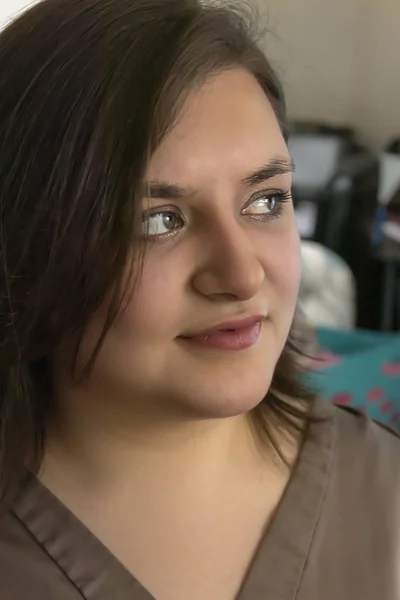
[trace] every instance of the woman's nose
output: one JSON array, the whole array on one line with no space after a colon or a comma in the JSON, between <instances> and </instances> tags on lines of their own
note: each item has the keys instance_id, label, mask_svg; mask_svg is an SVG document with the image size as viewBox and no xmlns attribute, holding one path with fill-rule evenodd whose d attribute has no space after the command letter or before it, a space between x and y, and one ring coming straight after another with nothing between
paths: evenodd
<instances>
[{"instance_id":1,"label":"woman's nose","mask_svg":"<svg viewBox=\"0 0 400 600\"><path fill-rule=\"evenodd\" d=\"M259 291L265 278L264 269L259 259L250 234L236 220L208 232L201 247L201 252L203 259L193 278L193 286L197 292L210 298L228 298L238 301L251 300Z\"/></svg>"}]
</instances>

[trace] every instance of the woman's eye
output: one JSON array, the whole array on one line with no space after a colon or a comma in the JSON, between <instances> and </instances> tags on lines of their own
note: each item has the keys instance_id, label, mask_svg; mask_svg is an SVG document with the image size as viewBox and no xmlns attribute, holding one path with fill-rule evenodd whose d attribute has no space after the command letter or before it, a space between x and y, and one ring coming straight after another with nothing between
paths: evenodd
<instances>
[{"instance_id":1,"label":"woman's eye","mask_svg":"<svg viewBox=\"0 0 400 600\"><path fill-rule=\"evenodd\" d=\"M170 211L162 211L143 216L143 234L147 236L155 236L153 237L162 236L171 233L179 229L182 225L182 218L174 212Z\"/></svg>"},{"instance_id":2,"label":"woman's eye","mask_svg":"<svg viewBox=\"0 0 400 600\"><path fill-rule=\"evenodd\" d=\"M272 193L265 193L264 195L260 195L255 199L247 204L247 206L242 210L242 214L250 216L254 216L277 217L281 214L283 207L282 208L283 203L290 200L290 194L285 194L281 192L276 192Z\"/></svg>"},{"instance_id":3,"label":"woman's eye","mask_svg":"<svg viewBox=\"0 0 400 600\"><path fill-rule=\"evenodd\" d=\"M248 208L252 208L256 214L268 214L272 212L276 209L277 201L276 196L263 196L253 201Z\"/></svg>"}]
</instances>

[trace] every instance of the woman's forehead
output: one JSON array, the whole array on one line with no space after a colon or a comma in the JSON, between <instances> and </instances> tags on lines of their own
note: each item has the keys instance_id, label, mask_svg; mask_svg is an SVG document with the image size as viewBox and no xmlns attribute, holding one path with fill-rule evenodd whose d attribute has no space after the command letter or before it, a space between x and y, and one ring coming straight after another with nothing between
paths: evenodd
<instances>
[{"instance_id":1,"label":"woman's forehead","mask_svg":"<svg viewBox=\"0 0 400 600\"><path fill-rule=\"evenodd\" d=\"M198 178L208 177L217 173L230 172L236 177L240 178L279 157L290 161L286 144L270 102L254 77L244 70L236 69L217 76L190 94L174 128L172 128L153 155L147 173L147 180L162 180L166 178L187 185Z\"/></svg>"}]
</instances>

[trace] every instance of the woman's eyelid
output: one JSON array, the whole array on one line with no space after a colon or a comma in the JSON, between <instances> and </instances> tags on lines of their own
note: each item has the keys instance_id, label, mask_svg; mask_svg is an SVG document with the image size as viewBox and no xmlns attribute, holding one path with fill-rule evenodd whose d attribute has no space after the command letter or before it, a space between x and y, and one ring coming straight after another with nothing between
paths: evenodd
<instances>
[{"instance_id":1,"label":"woman's eyelid","mask_svg":"<svg viewBox=\"0 0 400 600\"><path fill-rule=\"evenodd\" d=\"M175 212L180 213L181 211L179 207L171 203L166 203L166 201L161 199L157 201L151 200L153 201L147 201L143 202L142 207L142 214L156 214L166 212Z\"/></svg>"}]
</instances>

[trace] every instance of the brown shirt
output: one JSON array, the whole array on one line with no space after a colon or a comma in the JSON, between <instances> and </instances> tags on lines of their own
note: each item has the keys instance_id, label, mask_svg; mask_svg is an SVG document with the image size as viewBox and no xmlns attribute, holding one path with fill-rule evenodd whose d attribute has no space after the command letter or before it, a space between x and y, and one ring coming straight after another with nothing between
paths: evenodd
<instances>
[{"instance_id":1,"label":"brown shirt","mask_svg":"<svg viewBox=\"0 0 400 600\"><path fill-rule=\"evenodd\" d=\"M311 426L297 465L267 535L261 544L238 598L244 600L400 600L400 441L396 434L372 422L360 413L333 407L319 400L314 409L315 414L325 418ZM155 600L89 531L45 488L34 478L28 485L12 510L0 522L0 600Z\"/></svg>"}]
</instances>

